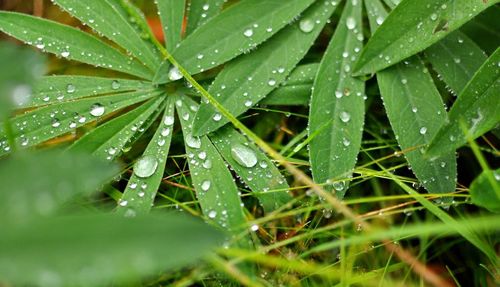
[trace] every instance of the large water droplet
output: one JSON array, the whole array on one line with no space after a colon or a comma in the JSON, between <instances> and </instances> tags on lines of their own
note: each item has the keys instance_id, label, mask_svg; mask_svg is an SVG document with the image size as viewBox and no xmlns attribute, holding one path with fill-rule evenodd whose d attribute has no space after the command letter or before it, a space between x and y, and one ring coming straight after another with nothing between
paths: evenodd
<instances>
[{"instance_id":1,"label":"large water droplet","mask_svg":"<svg viewBox=\"0 0 500 287\"><path fill-rule=\"evenodd\" d=\"M253 36L253 30L251 29L246 29L243 34L244 34L245 37L249 37Z\"/></svg>"},{"instance_id":2,"label":"large water droplet","mask_svg":"<svg viewBox=\"0 0 500 287\"><path fill-rule=\"evenodd\" d=\"M70 94L75 92L76 91L76 87L72 84L68 84L67 87L67 93L71 93Z\"/></svg>"},{"instance_id":3,"label":"large water droplet","mask_svg":"<svg viewBox=\"0 0 500 287\"><path fill-rule=\"evenodd\" d=\"M182 79L183 77L182 73L180 72L178 68L174 66L174 67L171 68L168 73L168 78L172 81L174 81Z\"/></svg>"},{"instance_id":4,"label":"large water droplet","mask_svg":"<svg viewBox=\"0 0 500 287\"><path fill-rule=\"evenodd\" d=\"M185 139L186 143L189 147L197 149L201 147L201 139L197 137L193 137L192 134L187 134Z\"/></svg>"},{"instance_id":5,"label":"large water droplet","mask_svg":"<svg viewBox=\"0 0 500 287\"><path fill-rule=\"evenodd\" d=\"M354 18L352 17L348 17L346 21L346 25L349 30L351 30L355 28L356 26L356 22Z\"/></svg>"},{"instance_id":6,"label":"large water droplet","mask_svg":"<svg viewBox=\"0 0 500 287\"><path fill-rule=\"evenodd\" d=\"M203 181L201 185L201 189L204 191L208 191L211 185L211 182L208 180L204 180L206 181Z\"/></svg>"},{"instance_id":7,"label":"large water droplet","mask_svg":"<svg viewBox=\"0 0 500 287\"><path fill-rule=\"evenodd\" d=\"M258 161L254 151L251 149L245 146L238 144L237 144L231 147L231 154L234 160L239 164L243 166L248 168L252 167L256 165Z\"/></svg>"},{"instance_id":8,"label":"large water droplet","mask_svg":"<svg viewBox=\"0 0 500 287\"><path fill-rule=\"evenodd\" d=\"M299 26L300 30L305 33L309 33L310 32L314 29L315 25L314 21L310 19L306 18L300 21Z\"/></svg>"},{"instance_id":9,"label":"large water droplet","mask_svg":"<svg viewBox=\"0 0 500 287\"><path fill-rule=\"evenodd\" d=\"M213 219L217 216L217 212L213 210L209 212L208 215L209 218Z\"/></svg>"},{"instance_id":10,"label":"large water droplet","mask_svg":"<svg viewBox=\"0 0 500 287\"><path fill-rule=\"evenodd\" d=\"M153 175L156 171L158 166L158 162L156 158L152 155L146 155L141 158L135 163L134 167L134 171L135 175L141 178L147 178Z\"/></svg>"},{"instance_id":11,"label":"large water droplet","mask_svg":"<svg viewBox=\"0 0 500 287\"><path fill-rule=\"evenodd\" d=\"M349 122L351 117L350 114L344 111L340 113L340 117L341 121L345 123Z\"/></svg>"},{"instance_id":12,"label":"large water droplet","mask_svg":"<svg viewBox=\"0 0 500 287\"><path fill-rule=\"evenodd\" d=\"M113 90L115 90L119 89L121 85L120 85L119 81L115 80L114 80L111 85Z\"/></svg>"},{"instance_id":13,"label":"large water droplet","mask_svg":"<svg viewBox=\"0 0 500 287\"><path fill-rule=\"evenodd\" d=\"M105 112L105 107L98 103L97 103L93 105L92 105L90 109L90 114L95 117L97 117L102 116Z\"/></svg>"},{"instance_id":14,"label":"large water droplet","mask_svg":"<svg viewBox=\"0 0 500 287\"><path fill-rule=\"evenodd\" d=\"M425 135L427 131L427 128L426 127L422 127L423 128L420 128L419 132L421 133L419 134Z\"/></svg>"},{"instance_id":15,"label":"large water droplet","mask_svg":"<svg viewBox=\"0 0 500 287\"><path fill-rule=\"evenodd\" d=\"M168 126L170 126L174 124L174 117L172 116L165 116L164 120L164 124Z\"/></svg>"}]
</instances>

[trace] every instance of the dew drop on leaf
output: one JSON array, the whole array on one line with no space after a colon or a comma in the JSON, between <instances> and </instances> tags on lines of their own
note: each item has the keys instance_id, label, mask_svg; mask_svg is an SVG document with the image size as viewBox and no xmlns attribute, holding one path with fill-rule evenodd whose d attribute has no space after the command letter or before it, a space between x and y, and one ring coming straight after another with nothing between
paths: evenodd
<instances>
[{"instance_id":1,"label":"dew drop on leaf","mask_svg":"<svg viewBox=\"0 0 500 287\"><path fill-rule=\"evenodd\" d=\"M105 112L105 107L98 103L97 103L93 105L92 105L90 109L90 114L95 117L97 117L102 116Z\"/></svg>"},{"instance_id":2,"label":"dew drop on leaf","mask_svg":"<svg viewBox=\"0 0 500 287\"><path fill-rule=\"evenodd\" d=\"M208 180L204 180L206 181L203 181L201 185L201 189L204 191L208 191L211 185L211 182Z\"/></svg>"},{"instance_id":3,"label":"dew drop on leaf","mask_svg":"<svg viewBox=\"0 0 500 287\"><path fill-rule=\"evenodd\" d=\"M174 117L172 116L165 116L164 120L164 124L168 126L170 126L174 124Z\"/></svg>"},{"instance_id":4,"label":"dew drop on leaf","mask_svg":"<svg viewBox=\"0 0 500 287\"><path fill-rule=\"evenodd\" d=\"M172 81L174 81L179 80L183 78L183 76L177 67L173 67L169 70L168 74L168 78Z\"/></svg>"},{"instance_id":5,"label":"dew drop on leaf","mask_svg":"<svg viewBox=\"0 0 500 287\"><path fill-rule=\"evenodd\" d=\"M427 128L426 127L422 127L423 128L420 128L419 132L421 133L419 134L425 135L427 131Z\"/></svg>"},{"instance_id":6,"label":"dew drop on leaf","mask_svg":"<svg viewBox=\"0 0 500 287\"><path fill-rule=\"evenodd\" d=\"M350 114L344 111L340 113L340 117L341 121L345 123L349 122L351 118Z\"/></svg>"},{"instance_id":7,"label":"dew drop on leaf","mask_svg":"<svg viewBox=\"0 0 500 287\"><path fill-rule=\"evenodd\" d=\"M355 28L356 26L356 22L354 18L352 17L348 17L346 21L346 25L349 30L351 30Z\"/></svg>"},{"instance_id":8,"label":"dew drop on leaf","mask_svg":"<svg viewBox=\"0 0 500 287\"><path fill-rule=\"evenodd\" d=\"M70 94L75 92L76 91L76 87L72 84L68 84L67 87L67 93L71 93Z\"/></svg>"},{"instance_id":9,"label":"dew drop on leaf","mask_svg":"<svg viewBox=\"0 0 500 287\"><path fill-rule=\"evenodd\" d=\"M255 152L251 149L245 146L238 144L236 144L231 147L231 154L234 160L239 164L245 167L251 168L252 167L256 165L258 160L257 159Z\"/></svg>"},{"instance_id":10,"label":"dew drop on leaf","mask_svg":"<svg viewBox=\"0 0 500 287\"><path fill-rule=\"evenodd\" d=\"M300 21L299 26L300 30L305 33L309 33L310 32L314 29L315 25L314 21L310 19L306 18Z\"/></svg>"},{"instance_id":11,"label":"dew drop on leaf","mask_svg":"<svg viewBox=\"0 0 500 287\"><path fill-rule=\"evenodd\" d=\"M186 143L189 147L197 149L201 147L201 139L197 137L193 137L192 134L187 134L185 139Z\"/></svg>"},{"instance_id":12,"label":"dew drop on leaf","mask_svg":"<svg viewBox=\"0 0 500 287\"><path fill-rule=\"evenodd\" d=\"M141 178L147 178L153 175L156 171L158 166L158 162L156 158L152 155L146 155L141 158L135 163L134 167L134 171L135 175Z\"/></svg>"},{"instance_id":13,"label":"dew drop on leaf","mask_svg":"<svg viewBox=\"0 0 500 287\"><path fill-rule=\"evenodd\" d=\"M111 85L113 90L116 90L120 88L120 84L119 81L115 80L114 80Z\"/></svg>"},{"instance_id":14,"label":"dew drop on leaf","mask_svg":"<svg viewBox=\"0 0 500 287\"><path fill-rule=\"evenodd\" d=\"M249 37L253 36L253 30L251 29L246 29L243 34L244 34L245 37Z\"/></svg>"}]
</instances>

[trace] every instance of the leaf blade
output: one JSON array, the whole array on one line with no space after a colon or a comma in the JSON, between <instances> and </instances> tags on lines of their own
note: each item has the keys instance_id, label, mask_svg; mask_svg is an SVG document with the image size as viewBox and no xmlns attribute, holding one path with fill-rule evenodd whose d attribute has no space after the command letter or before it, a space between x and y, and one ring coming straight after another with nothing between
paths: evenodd
<instances>
[{"instance_id":1,"label":"leaf blade","mask_svg":"<svg viewBox=\"0 0 500 287\"><path fill-rule=\"evenodd\" d=\"M181 42L182 31L185 13L186 0L165 0L163 1L156 1L160 18L162 25L163 30L165 37L165 42L167 51L171 52L175 50L176 46Z\"/></svg>"},{"instance_id":2,"label":"leaf blade","mask_svg":"<svg viewBox=\"0 0 500 287\"><path fill-rule=\"evenodd\" d=\"M374 73L399 62L425 49L444 37L450 32L455 30L482 11L500 1L496 0L489 1L475 0L424 0L420 1L402 1L392 12L373 36L368 42L354 68L354 72L359 75L364 74Z\"/></svg>"},{"instance_id":3,"label":"leaf blade","mask_svg":"<svg viewBox=\"0 0 500 287\"><path fill-rule=\"evenodd\" d=\"M188 6L187 21L186 34L188 35L190 34L199 27L206 23L209 20L220 13L225 0L207 0L205 1L190 1Z\"/></svg>"},{"instance_id":4,"label":"leaf blade","mask_svg":"<svg viewBox=\"0 0 500 287\"><path fill-rule=\"evenodd\" d=\"M48 52L70 59L95 66L122 72L142 78L148 79L152 79L152 73L143 65L127 57L114 48L104 43L95 37L74 28L51 21L19 13L0 11L0 30L24 42L41 48ZM24 31L30 31L25 34Z\"/></svg>"},{"instance_id":5,"label":"leaf blade","mask_svg":"<svg viewBox=\"0 0 500 287\"><path fill-rule=\"evenodd\" d=\"M336 193L337 197L342 198L347 190L347 185L344 180L331 184L331 179L344 179L350 176L357 160L357 156L361 146L361 140L364 121L364 82L350 76L350 66L362 46L362 36L357 28L362 26L361 14L362 10L361 4L354 5L350 0L346 5L335 34L332 38L320 65L314 84L314 88L311 98L309 124L309 150L311 166L314 181L319 184L326 184L325 189ZM350 55L354 55L351 59Z\"/></svg>"}]
</instances>

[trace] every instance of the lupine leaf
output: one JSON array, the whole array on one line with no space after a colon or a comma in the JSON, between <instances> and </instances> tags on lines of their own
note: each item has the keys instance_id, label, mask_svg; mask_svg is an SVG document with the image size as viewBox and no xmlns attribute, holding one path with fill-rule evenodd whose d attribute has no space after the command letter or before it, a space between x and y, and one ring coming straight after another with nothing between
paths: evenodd
<instances>
[{"instance_id":1,"label":"lupine leaf","mask_svg":"<svg viewBox=\"0 0 500 287\"><path fill-rule=\"evenodd\" d=\"M279 85L284 82L286 78L308 51L335 9L336 5L332 5L329 1L319 1L305 11L298 22L291 25L282 30L269 40L261 45L256 50L249 54L241 56L228 64L215 80L209 90L211 94L217 96L217 100L235 116L240 115L255 105ZM195 135L207 134L226 124L228 120L220 117L218 111L211 105L207 103L202 103L194 121L193 131Z\"/></svg>"},{"instance_id":2,"label":"lupine leaf","mask_svg":"<svg viewBox=\"0 0 500 287\"><path fill-rule=\"evenodd\" d=\"M54 0L53 2L60 6L66 11L77 18L100 34L115 42L128 51L153 71L156 71L161 61L160 54L149 46L136 31L128 19L118 12L112 5L117 5L115 0L89 0L85 1L73 0Z\"/></svg>"},{"instance_id":3,"label":"lupine leaf","mask_svg":"<svg viewBox=\"0 0 500 287\"><path fill-rule=\"evenodd\" d=\"M187 23L186 34L188 35L192 33L195 29L204 24L209 20L215 16L220 13L222 6L226 0L206 0L204 1L200 0L196 1L197 0L189 2L187 17Z\"/></svg>"},{"instance_id":4,"label":"lupine leaf","mask_svg":"<svg viewBox=\"0 0 500 287\"><path fill-rule=\"evenodd\" d=\"M310 101L310 97L312 92L312 86L319 67L318 63L300 65L295 68L287 79L283 84L272 92L259 103L263 105L308 105Z\"/></svg>"},{"instance_id":5,"label":"lupine leaf","mask_svg":"<svg viewBox=\"0 0 500 287\"><path fill-rule=\"evenodd\" d=\"M173 53L173 56L183 68L193 75L224 63L239 55L250 51L269 38L285 26L300 13L315 1L313 0L291 0L287 1L275 0L243 0L227 9L197 29L185 39ZM159 70L162 74L156 76L156 82L161 84L176 79L163 72L170 63L165 62Z\"/></svg>"},{"instance_id":6,"label":"lupine leaf","mask_svg":"<svg viewBox=\"0 0 500 287\"><path fill-rule=\"evenodd\" d=\"M494 128L500 121L500 99L498 92L500 89L500 70L498 64L500 61L500 47L487 60L480 68L463 90L449 112L449 120L439 131L435 136L427 151L431 155L437 155L452 151L466 143L468 139L474 139Z\"/></svg>"},{"instance_id":7,"label":"lupine leaf","mask_svg":"<svg viewBox=\"0 0 500 287\"><path fill-rule=\"evenodd\" d=\"M182 31L185 14L186 0L159 0L155 1L158 8L158 12L161 20L163 30L165 37L165 42L167 50L170 52L174 51L176 47L181 41Z\"/></svg>"},{"instance_id":8,"label":"lupine leaf","mask_svg":"<svg viewBox=\"0 0 500 287\"><path fill-rule=\"evenodd\" d=\"M136 162L133 174L129 180L127 187L120 201L119 206L120 212L127 216L149 212L152 206L159 186L163 177L173 131L174 119L174 97L168 97L166 106L163 118L155 134L140 159Z\"/></svg>"},{"instance_id":9,"label":"lupine leaf","mask_svg":"<svg viewBox=\"0 0 500 287\"><path fill-rule=\"evenodd\" d=\"M33 88L33 93L32 100L21 107L34 107L51 104L69 101L91 96L115 93L138 90L150 90L153 88L151 83L141 81L124 79L91 77L85 76L47 76L36 82Z\"/></svg>"},{"instance_id":10,"label":"lupine leaf","mask_svg":"<svg viewBox=\"0 0 500 287\"><path fill-rule=\"evenodd\" d=\"M136 282L142 277L197 263L213 248L222 243L223 234L198 220L173 214L158 216L144 216L136 218L125 218L108 214L99 215L79 215L51 218L40 218L34 221L21 224L9 222L3 223L0 238L0 272L3 280L22 286L104 286ZM75 172L80 178L81 174Z\"/></svg>"},{"instance_id":11,"label":"lupine leaf","mask_svg":"<svg viewBox=\"0 0 500 287\"><path fill-rule=\"evenodd\" d=\"M43 50L57 55L61 57L78 61L99 67L118 71L148 79L152 79L152 73L144 66L135 60L124 55L114 48L106 44L95 37L90 35L75 28L67 26L51 21L19 13L0 11L0 30L20 40Z\"/></svg>"},{"instance_id":12,"label":"lupine leaf","mask_svg":"<svg viewBox=\"0 0 500 287\"><path fill-rule=\"evenodd\" d=\"M215 147L207 136L195 137L192 134L192 122L198 105L184 96L183 98L176 101L177 110L181 123L185 141L185 145L190 172L198 201L205 216L233 234L237 234L246 228L246 221L242 204L237 187L233 179L222 158Z\"/></svg>"},{"instance_id":13,"label":"lupine leaf","mask_svg":"<svg viewBox=\"0 0 500 287\"><path fill-rule=\"evenodd\" d=\"M442 193L453 192L455 188L456 172L456 160L454 153L448 153L433 161L425 158L422 152L425 144L429 143L439 128L447 119L446 114L441 97L432 79L421 60L415 56L404 62L377 73L377 78L385 109L399 144L414 173L428 191L432 193ZM375 9L373 3L367 6L369 18L386 18L387 12L383 9ZM378 29L376 26L372 26L372 30Z\"/></svg>"},{"instance_id":14,"label":"lupine leaf","mask_svg":"<svg viewBox=\"0 0 500 287\"><path fill-rule=\"evenodd\" d=\"M23 114L11 119L14 135L18 144L24 147L34 146L47 140L72 131L76 128L84 125L123 108L146 100L153 97L158 96L161 92L148 91L150 92L139 92L127 93L97 98L98 99L91 98L53 105L45 107ZM5 132L2 127L0 130L0 156L10 151L7 143L4 138Z\"/></svg>"},{"instance_id":15,"label":"lupine leaf","mask_svg":"<svg viewBox=\"0 0 500 287\"><path fill-rule=\"evenodd\" d=\"M474 17L482 11L500 1L496 0L485 1L481 0L422 0L418 1L406 0L400 3L387 18L378 30L370 39L361 54L354 68L355 74L365 74L374 73L397 63L427 48Z\"/></svg>"},{"instance_id":16,"label":"lupine leaf","mask_svg":"<svg viewBox=\"0 0 500 287\"><path fill-rule=\"evenodd\" d=\"M459 94L475 73L487 58L486 54L471 40L464 34L459 31L456 31L451 33L443 39L425 50L425 55L432 65L456 96Z\"/></svg>"},{"instance_id":17,"label":"lupine leaf","mask_svg":"<svg viewBox=\"0 0 500 287\"><path fill-rule=\"evenodd\" d=\"M492 212L500 213L500 169L495 170L484 170L472 183L470 187L470 192L472 203L485 208Z\"/></svg>"},{"instance_id":18,"label":"lupine leaf","mask_svg":"<svg viewBox=\"0 0 500 287\"><path fill-rule=\"evenodd\" d=\"M118 167L91 157L86 153L73 153L69 154L54 150L42 153L18 153L0 163L0 210L3 235L5 230L3 224L5 220L18 222L30 217L38 215L48 216L57 212L59 207L78 195L88 195L96 191L99 187L118 173ZM3 254L0 257L0 263Z\"/></svg>"},{"instance_id":19,"label":"lupine leaf","mask_svg":"<svg viewBox=\"0 0 500 287\"><path fill-rule=\"evenodd\" d=\"M311 139L309 145L311 168L315 182L321 184L328 183L332 180L343 179L350 176L355 165L360 148L364 119L364 82L351 76L351 67L361 48L363 39L361 14L362 10L362 4L348 0L336 31L321 62L314 84L314 88L311 99L309 123L309 135ZM337 181L333 185L329 184L323 187L329 191L334 191L339 198L343 197L347 189L347 184L343 181Z\"/></svg>"},{"instance_id":20,"label":"lupine leaf","mask_svg":"<svg viewBox=\"0 0 500 287\"><path fill-rule=\"evenodd\" d=\"M228 126L221 129L209 136L213 143L220 153L236 173L255 193L261 204L266 212L271 212L281 207L292 199L288 192L289 187L286 180L271 160L244 136L233 128ZM242 158L248 161L240 162Z\"/></svg>"}]
</instances>

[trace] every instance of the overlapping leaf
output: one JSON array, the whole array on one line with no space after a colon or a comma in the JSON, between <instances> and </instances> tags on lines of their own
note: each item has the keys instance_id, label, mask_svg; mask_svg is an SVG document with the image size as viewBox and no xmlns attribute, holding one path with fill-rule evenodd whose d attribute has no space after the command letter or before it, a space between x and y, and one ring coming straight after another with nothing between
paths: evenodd
<instances>
[{"instance_id":1,"label":"overlapping leaf","mask_svg":"<svg viewBox=\"0 0 500 287\"><path fill-rule=\"evenodd\" d=\"M474 139L494 128L500 121L500 98L498 94L500 90L500 70L498 64L500 61L500 47L487 60L480 68L463 90L449 112L449 120L444 124L436 135L429 147L428 153L432 155L438 155L454 150L467 142L467 139Z\"/></svg>"},{"instance_id":2,"label":"overlapping leaf","mask_svg":"<svg viewBox=\"0 0 500 287\"><path fill-rule=\"evenodd\" d=\"M85 1L73 0L54 0L54 2L66 11L94 29L94 30L115 42L128 51L135 57L140 60L153 71L156 71L161 61L161 56L157 50L153 50L151 46L144 41L134 28L126 16L118 12L119 10L115 9L114 5L118 5L116 0L89 0Z\"/></svg>"},{"instance_id":3,"label":"overlapping leaf","mask_svg":"<svg viewBox=\"0 0 500 287\"><path fill-rule=\"evenodd\" d=\"M281 174L272 161L244 136L231 127L225 127L210 135L212 142L223 157L231 166L238 176L249 186L251 190L255 192L258 199L266 212L270 212L281 207L292 199L288 192L289 187L285 179Z\"/></svg>"},{"instance_id":4,"label":"overlapping leaf","mask_svg":"<svg viewBox=\"0 0 500 287\"><path fill-rule=\"evenodd\" d=\"M125 107L141 102L160 94L160 92L148 91L150 92L134 92L96 98L88 98L75 101L52 105L29 112L11 119L14 135L18 144L24 147L34 146L47 140L72 131L79 127ZM5 139L5 132L3 128L0 131L0 156L10 151L8 144Z\"/></svg>"},{"instance_id":5,"label":"overlapping leaf","mask_svg":"<svg viewBox=\"0 0 500 287\"><path fill-rule=\"evenodd\" d=\"M161 20L163 30L165 37L165 42L167 50L170 52L174 51L176 47L181 41L182 31L185 13L186 4L186 0L162 0L160 1L155 1L158 8L158 12ZM194 3L201 3L199 1Z\"/></svg>"},{"instance_id":6,"label":"overlapping leaf","mask_svg":"<svg viewBox=\"0 0 500 287\"><path fill-rule=\"evenodd\" d=\"M374 73L399 62L417 53L422 51L447 35L471 19L482 11L500 1L496 0L485 1L481 0L425 0L415 1L407 0L401 2L387 18L375 34L371 37L359 58L354 68L355 74L365 74Z\"/></svg>"},{"instance_id":7,"label":"overlapping leaf","mask_svg":"<svg viewBox=\"0 0 500 287\"><path fill-rule=\"evenodd\" d=\"M417 57L413 57L404 62L377 73L377 78L385 109L398 142L414 173L428 191L436 193L454 192L456 176L456 161L454 153L448 153L439 158L432 161L424 157L423 153L425 144L429 143L440 127L447 119L446 112L440 95L422 61ZM372 19L385 18L387 14L381 5L375 5L371 2L371 6L367 4L368 14ZM377 28L372 26L372 31Z\"/></svg>"},{"instance_id":8,"label":"overlapping leaf","mask_svg":"<svg viewBox=\"0 0 500 287\"><path fill-rule=\"evenodd\" d=\"M304 56L312 45L336 7L327 1L319 1L305 11L298 22L291 25L282 30L251 53L240 57L228 64L215 80L209 90L211 94L216 96L218 101L235 116L240 115L255 105L285 80L292 70ZM193 130L196 135L206 134L226 124L228 120L222 117L214 107L207 103L201 105L194 123Z\"/></svg>"},{"instance_id":9,"label":"overlapping leaf","mask_svg":"<svg viewBox=\"0 0 500 287\"><path fill-rule=\"evenodd\" d=\"M309 145L311 168L314 181L321 184L329 184L324 188L330 191L334 191L339 198L343 197L347 189L346 182L340 180L350 176L355 165L360 147L364 120L364 82L351 76L351 66L358 56L363 42L361 15L363 4L348 0L336 31L321 62L314 84L314 89L312 94L309 121L309 135L311 139Z\"/></svg>"},{"instance_id":10,"label":"overlapping leaf","mask_svg":"<svg viewBox=\"0 0 500 287\"><path fill-rule=\"evenodd\" d=\"M152 206L159 186L163 177L164 172L173 132L174 118L174 97L168 97L162 120L155 134L140 159L138 159L134 166L134 172L129 181L126 189L120 201L119 206L120 212L127 216L149 212Z\"/></svg>"},{"instance_id":11,"label":"overlapping leaf","mask_svg":"<svg viewBox=\"0 0 500 287\"><path fill-rule=\"evenodd\" d=\"M492 212L500 213L500 169L495 170L486 170L481 173L472 183L470 187L470 191L472 202L477 205L485 208Z\"/></svg>"},{"instance_id":12,"label":"overlapping leaf","mask_svg":"<svg viewBox=\"0 0 500 287\"><path fill-rule=\"evenodd\" d=\"M18 39L45 51L55 54L61 57L78 61L99 67L118 71L137 76L141 78L152 79L152 72L134 59L124 55L114 48L106 44L95 37L74 28L51 21L19 13L0 11L0 30Z\"/></svg>"},{"instance_id":13,"label":"overlapping leaf","mask_svg":"<svg viewBox=\"0 0 500 287\"><path fill-rule=\"evenodd\" d=\"M221 12L222 5L227 1L223 0L206 0L204 1L191 1L189 2L187 18L187 25L186 32L188 36L190 34L200 26L204 24L209 20Z\"/></svg>"},{"instance_id":14,"label":"overlapping leaf","mask_svg":"<svg viewBox=\"0 0 500 287\"><path fill-rule=\"evenodd\" d=\"M272 36L315 1L313 0L290 0L284 2L280 0L243 0L227 9L197 29L185 39L173 53L173 57L178 61L180 65L192 75L210 69L226 62L241 54L249 52L258 45ZM156 82L161 84L178 78L163 72L170 64L165 61L156 77Z\"/></svg>"}]
</instances>

